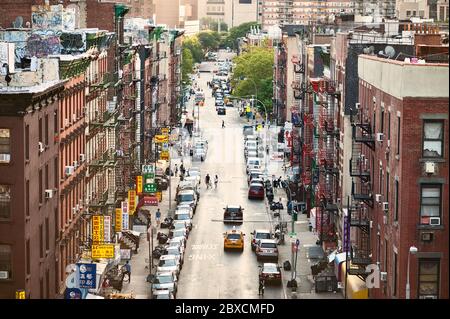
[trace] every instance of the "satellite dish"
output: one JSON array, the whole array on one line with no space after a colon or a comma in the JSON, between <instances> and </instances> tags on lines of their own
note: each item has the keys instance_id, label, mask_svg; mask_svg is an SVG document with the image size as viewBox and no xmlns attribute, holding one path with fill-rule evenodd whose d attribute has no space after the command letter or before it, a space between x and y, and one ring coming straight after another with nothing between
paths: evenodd
<instances>
[{"instance_id":1,"label":"satellite dish","mask_svg":"<svg viewBox=\"0 0 450 319\"><path fill-rule=\"evenodd\" d=\"M388 58L393 58L395 55L395 49L391 46L386 46L384 50L385 54Z\"/></svg>"},{"instance_id":2,"label":"satellite dish","mask_svg":"<svg viewBox=\"0 0 450 319\"><path fill-rule=\"evenodd\" d=\"M374 52L374 46L369 46L371 47L367 47L363 49L363 53L366 54L370 54L371 56Z\"/></svg>"},{"instance_id":3,"label":"satellite dish","mask_svg":"<svg viewBox=\"0 0 450 319\"><path fill-rule=\"evenodd\" d=\"M22 28L23 26L23 18L22 16L18 16L13 23L13 27L16 28Z\"/></svg>"}]
</instances>

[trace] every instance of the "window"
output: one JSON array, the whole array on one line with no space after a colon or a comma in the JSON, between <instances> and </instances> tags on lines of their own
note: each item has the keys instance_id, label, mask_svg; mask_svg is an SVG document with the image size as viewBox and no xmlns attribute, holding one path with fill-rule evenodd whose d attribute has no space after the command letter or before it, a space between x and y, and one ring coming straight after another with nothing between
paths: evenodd
<instances>
[{"instance_id":1,"label":"window","mask_svg":"<svg viewBox=\"0 0 450 319\"><path fill-rule=\"evenodd\" d=\"M57 156L54 160L54 188L58 188L58 159Z\"/></svg>"},{"instance_id":2,"label":"window","mask_svg":"<svg viewBox=\"0 0 450 319\"><path fill-rule=\"evenodd\" d=\"M39 170L39 196L38 194L39 198L39 203L42 203L43 201L43 177L42 170Z\"/></svg>"},{"instance_id":3,"label":"window","mask_svg":"<svg viewBox=\"0 0 450 319\"><path fill-rule=\"evenodd\" d=\"M397 153L395 154L400 155L400 131L401 133L400 126L401 122L400 121L400 117L397 117Z\"/></svg>"},{"instance_id":4,"label":"window","mask_svg":"<svg viewBox=\"0 0 450 319\"><path fill-rule=\"evenodd\" d=\"M441 213L441 200L442 186L440 185L422 184L421 187L421 211L420 209L421 224L429 224L430 217L440 217Z\"/></svg>"},{"instance_id":5,"label":"window","mask_svg":"<svg viewBox=\"0 0 450 319\"><path fill-rule=\"evenodd\" d=\"M384 133L384 117L385 111L384 113L384 108L381 109L380 118L380 132L383 133Z\"/></svg>"},{"instance_id":6,"label":"window","mask_svg":"<svg viewBox=\"0 0 450 319\"><path fill-rule=\"evenodd\" d=\"M425 121L423 128L423 157L443 157L443 121Z\"/></svg>"},{"instance_id":7,"label":"window","mask_svg":"<svg viewBox=\"0 0 450 319\"><path fill-rule=\"evenodd\" d=\"M48 115L45 115L45 124L44 128L45 132L44 137L45 135L45 145L48 145L49 139L49 133L48 135L49 126Z\"/></svg>"},{"instance_id":8,"label":"window","mask_svg":"<svg viewBox=\"0 0 450 319\"><path fill-rule=\"evenodd\" d=\"M10 143L11 143L10 138L10 130L8 129L0 129L0 163L9 163L10 161L11 154Z\"/></svg>"},{"instance_id":9,"label":"window","mask_svg":"<svg viewBox=\"0 0 450 319\"><path fill-rule=\"evenodd\" d=\"M30 215L30 185L29 180L26 180L26 195L25 193L26 199L25 203L26 207L26 216L29 217Z\"/></svg>"},{"instance_id":10,"label":"window","mask_svg":"<svg viewBox=\"0 0 450 319\"><path fill-rule=\"evenodd\" d=\"M57 136L58 132L58 112L56 109L54 112L54 132Z\"/></svg>"},{"instance_id":11,"label":"window","mask_svg":"<svg viewBox=\"0 0 450 319\"><path fill-rule=\"evenodd\" d=\"M40 299L44 299L44 287L43 278L40 278Z\"/></svg>"},{"instance_id":12,"label":"window","mask_svg":"<svg viewBox=\"0 0 450 319\"><path fill-rule=\"evenodd\" d=\"M10 219L11 215L11 189L10 185L0 185L0 220L5 219Z\"/></svg>"},{"instance_id":13,"label":"window","mask_svg":"<svg viewBox=\"0 0 450 319\"><path fill-rule=\"evenodd\" d=\"M39 250L40 258L43 258L44 255L43 254L44 247L43 246L43 225L41 225L43 224L39 225Z\"/></svg>"},{"instance_id":14,"label":"window","mask_svg":"<svg viewBox=\"0 0 450 319\"><path fill-rule=\"evenodd\" d=\"M391 129L391 124L390 126L391 120L391 114L392 113L388 112L388 124L387 122L388 126L388 138L386 139L390 140L391 131L390 127Z\"/></svg>"},{"instance_id":15,"label":"window","mask_svg":"<svg viewBox=\"0 0 450 319\"><path fill-rule=\"evenodd\" d=\"M389 201L389 191L390 175L388 171L386 174L386 194L385 199L388 203Z\"/></svg>"},{"instance_id":16,"label":"window","mask_svg":"<svg viewBox=\"0 0 450 319\"><path fill-rule=\"evenodd\" d=\"M419 259L419 280L418 295L419 299L429 297L438 298L439 294L440 268L440 259Z\"/></svg>"},{"instance_id":17,"label":"window","mask_svg":"<svg viewBox=\"0 0 450 319\"><path fill-rule=\"evenodd\" d=\"M375 133L376 131L376 113L374 110L373 115L373 123L372 132ZM375 102L374 103L375 105Z\"/></svg>"},{"instance_id":18,"label":"window","mask_svg":"<svg viewBox=\"0 0 450 319\"><path fill-rule=\"evenodd\" d=\"M12 277L12 252L11 245L0 244L0 272L1 276L0 277L0 281L5 280L11 279Z\"/></svg>"},{"instance_id":19,"label":"window","mask_svg":"<svg viewBox=\"0 0 450 319\"><path fill-rule=\"evenodd\" d=\"M31 263L30 246L30 241L28 238L26 241L26 274L29 275L30 275L31 271Z\"/></svg>"},{"instance_id":20,"label":"window","mask_svg":"<svg viewBox=\"0 0 450 319\"><path fill-rule=\"evenodd\" d=\"M393 268L393 286L392 284L393 290L392 295L395 296L397 296L397 272L398 264L397 266L398 260L397 253L394 252L393 259L394 257Z\"/></svg>"},{"instance_id":21,"label":"window","mask_svg":"<svg viewBox=\"0 0 450 319\"><path fill-rule=\"evenodd\" d=\"M406 16L410 17L409 16L411 15L411 11L409 10L406 11Z\"/></svg>"},{"instance_id":22,"label":"window","mask_svg":"<svg viewBox=\"0 0 450 319\"><path fill-rule=\"evenodd\" d=\"M395 180L395 204L394 217L394 221L398 221L399 203L399 184L398 180Z\"/></svg>"},{"instance_id":23,"label":"window","mask_svg":"<svg viewBox=\"0 0 450 319\"><path fill-rule=\"evenodd\" d=\"M48 252L49 248L50 250L49 245L49 220L47 216L45 219L45 248Z\"/></svg>"},{"instance_id":24,"label":"window","mask_svg":"<svg viewBox=\"0 0 450 319\"><path fill-rule=\"evenodd\" d=\"M388 242L385 238L384 249L384 257L383 270L386 272L388 272L388 268L387 270L388 264Z\"/></svg>"},{"instance_id":25,"label":"window","mask_svg":"<svg viewBox=\"0 0 450 319\"><path fill-rule=\"evenodd\" d=\"M43 129L42 118L40 118L39 121L39 142L42 142L43 140Z\"/></svg>"},{"instance_id":26,"label":"window","mask_svg":"<svg viewBox=\"0 0 450 319\"><path fill-rule=\"evenodd\" d=\"M29 125L26 125L25 132L25 159L28 160L29 160Z\"/></svg>"}]
</instances>

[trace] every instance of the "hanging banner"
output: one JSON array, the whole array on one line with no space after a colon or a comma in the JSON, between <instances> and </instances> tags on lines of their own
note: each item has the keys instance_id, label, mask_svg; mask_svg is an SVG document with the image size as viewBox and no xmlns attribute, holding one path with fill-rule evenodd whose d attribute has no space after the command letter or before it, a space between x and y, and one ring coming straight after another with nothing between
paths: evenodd
<instances>
[{"instance_id":1,"label":"hanging banner","mask_svg":"<svg viewBox=\"0 0 450 319\"><path fill-rule=\"evenodd\" d=\"M143 176L137 176L136 179L136 192L138 195L142 194L143 188Z\"/></svg>"},{"instance_id":2,"label":"hanging banner","mask_svg":"<svg viewBox=\"0 0 450 319\"><path fill-rule=\"evenodd\" d=\"M163 201L162 200L162 192L156 192L156 196L159 202Z\"/></svg>"},{"instance_id":3,"label":"hanging banner","mask_svg":"<svg viewBox=\"0 0 450 319\"><path fill-rule=\"evenodd\" d=\"M115 213L115 231L117 232L121 232L122 228L122 212L121 208L116 208Z\"/></svg>"},{"instance_id":4,"label":"hanging banner","mask_svg":"<svg viewBox=\"0 0 450 319\"><path fill-rule=\"evenodd\" d=\"M93 244L92 246L92 250L91 255L93 259L106 258L114 258L115 254L115 248L114 244L105 244L99 245Z\"/></svg>"},{"instance_id":5,"label":"hanging banner","mask_svg":"<svg viewBox=\"0 0 450 319\"><path fill-rule=\"evenodd\" d=\"M169 142L169 138L168 135L156 135L155 138L155 143L162 143Z\"/></svg>"},{"instance_id":6,"label":"hanging banner","mask_svg":"<svg viewBox=\"0 0 450 319\"><path fill-rule=\"evenodd\" d=\"M84 263L77 263L78 269L79 284L79 288L90 289L95 289L96 287L96 264Z\"/></svg>"},{"instance_id":7,"label":"hanging banner","mask_svg":"<svg viewBox=\"0 0 450 319\"><path fill-rule=\"evenodd\" d=\"M104 241L106 242L110 242L111 240L111 216L107 215L105 216L104 217Z\"/></svg>"},{"instance_id":8,"label":"hanging banner","mask_svg":"<svg viewBox=\"0 0 450 319\"><path fill-rule=\"evenodd\" d=\"M92 219L92 234L93 242L98 242L96 243L103 242L104 240L104 226L103 221L104 223L103 216L101 215L94 215Z\"/></svg>"},{"instance_id":9,"label":"hanging banner","mask_svg":"<svg viewBox=\"0 0 450 319\"><path fill-rule=\"evenodd\" d=\"M168 135L170 130L169 128L161 128L161 134L166 135Z\"/></svg>"},{"instance_id":10,"label":"hanging banner","mask_svg":"<svg viewBox=\"0 0 450 319\"><path fill-rule=\"evenodd\" d=\"M136 207L136 191L132 190L129 190L128 193L128 203L129 215L133 215L135 211Z\"/></svg>"},{"instance_id":11,"label":"hanging banner","mask_svg":"<svg viewBox=\"0 0 450 319\"><path fill-rule=\"evenodd\" d=\"M121 206L122 208L122 231L125 230L129 230L129 216L128 207L128 203L127 201L123 201Z\"/></svg>"}]
</instances>

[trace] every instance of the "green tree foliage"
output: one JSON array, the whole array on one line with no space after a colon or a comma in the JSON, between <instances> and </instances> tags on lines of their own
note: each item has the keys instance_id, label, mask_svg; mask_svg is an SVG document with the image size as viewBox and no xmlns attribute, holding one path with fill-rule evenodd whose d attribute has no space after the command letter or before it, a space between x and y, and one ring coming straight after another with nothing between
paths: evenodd
<instances>
[{"instance_id":1,"label":"green tree foliage","mask_svg":"<svg viewBox=\"0 0 450 319\"><path fill-rule=\"evenodd\" d=\"M272 109L273 85L273 75L274 55L273 48L267 47L250 47L248 51L234 58L234 62L236 63L231 81L234 89L234 95L244 97L246 97L257 94L257 98L267 107L267 111L270 113ZM258 107L262 113L264 111L264 106L258 103Z\"/></svg>"},{"instance_id":2,"label":"green tree foliage","mask_svg":"<svg viewBox=\"0 0 450 319\"><path fill-rule=\"evenodd\" d=\"M194 60L191 51L187 48L183 48L182 55L182 63L181 67L182 75L182 81L187 83L188 85L191 81L189 75L193 73Z\"/></svg>"},{"instance_id":3,"label":"green tree foliage","mask_svg":"<svg viewBox=\"0 0 450 319\"><path fill-rule=\"evenodd\" d=\"M238 38L243 37L250 31L251 27L259 25L257 22L248 22L232 28L229 30L229 34L227 39L226 40L226 46L228 46L235 49L237 48L237 40Z\"/></svg>"},{"instance_id":4,"label":"green tree foliage","mask_svg":"<svg viewBox=\"0 0 450 319\"><path fill-rule=\"evenodd\" d=\"M214 50L218 48L220 41L220 36L218 32L210 31L201 31L197 36L202 48L207 51Z\"/></svg>"},{"instance_id":5,"label":"green tree foliage","mask_svg":"<svg viewBox=\"0 0 450 319\"><path fill-rule=\"evenodd\" d=\"M189 50L191 52L194 63L199 63L203 60L204 54L202 48L202 46L199 40L196 36L190 36L192 37L188 37L184 38L183 43L183 49L185 48Z\"/></svg>"}]
</instances>

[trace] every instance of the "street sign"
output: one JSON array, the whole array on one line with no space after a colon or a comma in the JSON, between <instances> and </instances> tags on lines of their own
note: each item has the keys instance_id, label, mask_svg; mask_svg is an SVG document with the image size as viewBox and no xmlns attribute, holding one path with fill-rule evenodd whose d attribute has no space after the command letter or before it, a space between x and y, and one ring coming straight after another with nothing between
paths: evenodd
<instances>
[{"instance_id":1,"label":"street sign","mask_svg":"<svg viewBox=\"0 0 450 319\"><path fill-rule=\"evenodd\" d=\"M111 237L111 216L109 215L105 215L104 218L104 240L108 242L110 241Z\"/></svg>"},{"instance_id":2,"label":"street sign","mask_svg":"<svg viewBox=\"0 0 450 319\"><path fill-rule=\"evenodd\" d=\"M103 242L104 240L104 223L103 216L101 215L94 215L92 218L92 236L93 242Z\"/></svg>"},{"instance_id":3,"label":"street sign","mask_svg":"<svg viewBox=\"0 0 450 319\"><path fill-rule=\"evenodd\" d=\"M79 284L79 288L94 289L96 288L96 264L88 263L77 263L78 269Z\"/></svg>"},{"instance_id":4,"label":"street sign","mask_svg":"<svg viewBox=\"0 0 450 319\"><path fill-rule=\"evenodd\" d=\"M142 173L145 174L154 174L155 172L155 164L150 164L148 165L142 165Z\"/></svg>"},{"instance_id":5,"label":"street sign","mask_svg":"<svg viewBox=\"0 0 450 319\"><path fill-rule=\"evenodd\" d=\"M122 230L128 230L129 228L129 218L128 203L127 201L123 201L121 202L122 212Z\"/></svg>"},{"instance_id":6,"label":"street sign","mask_svg":"<svg viewBox=\"0 0 450 319\"><path fill-rule=\"evenodd\" d=\"M144 193L155 193L157 190L156 184L145 184L144 187Z\"/></svg>"},{"instance_id":7,"label":"street sign","mask_svg":"<svg viewBox=\"0 0 450 319\"><path fill-rule=\"evenodd\" d=\"M129 190L128 192L129 214L132 215L134 214L136 207L136 192L133 190Z\"/></svg>"},{"instance_id":8,"label":"street sign","mask_svg":"<svg viewBox=\"0 0 450 319\"><path fill-rule=\"evenodd\" d=\"M138 195L142 194L143 186L143 176L137 176L136 179L136 192Z\"/></svg>"},{"instance_id":9,"label":"street sign","mask_svg":"<svg viewBox=\"0 0 450 319\"><path fill-rule=\"evenodd\" d=\"M169 149L169 143L162 143L162 151L168 151Z\"/></svg>"},{"instance_id":10,"label":"street sign","mask_svg":"<svg viewBox=\"0 0 450 319\"><path fill-rule=\"evenodd\" d=\"M169 160L169 152L167 151L161 151L160 155L160 159L163 160Z\"/></svg>"},{"instance_id":11,"label":"street sign","mask_svg":"<svg viewBox=\"0 0 450 319\"><path fill-rule=\"evenodd\" d=\"M144 199L144 206L158 206L158 200L157 196L145 196Z\"/></svg>"},{"instance_id":12,"label":"street sign","mask_svg":"<svg viewBox=\"0 0 450 319\"><path fill-rule=\"evenodd\" d=\"M156 135L155 138L155 143L164 143L169 141L169 139L168 135Z\"/></svg>"},{"instance_id":13,"label":"street sign","mask_svg":"<svg viewBox=\"0 0 450 319\"><path fill-rule=\"evenodd\" d=\"M156 196L159 202L163 201L162 200L162 192L156 192Z\"/></svg>"}]
</instances>

